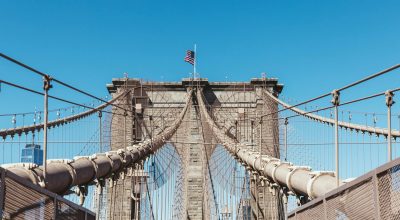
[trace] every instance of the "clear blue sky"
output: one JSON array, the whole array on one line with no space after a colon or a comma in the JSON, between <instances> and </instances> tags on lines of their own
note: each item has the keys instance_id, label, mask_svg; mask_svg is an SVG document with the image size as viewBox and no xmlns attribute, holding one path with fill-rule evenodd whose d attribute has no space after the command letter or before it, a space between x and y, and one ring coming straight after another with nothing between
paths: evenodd
<instances>
[{"instance_id":1,"label":"clear blue sky","mask_svg":"<svg viewBox=\"0 0 400 220\"><path fill-rule=\"evenodd\" d=\"M400 1L357 1L250 1L142 1L0 1L0 51L21 60L60 79L100 96L106 96L105 84L110 82L112 77L122 77L124 72L128 72L130 77L138 77L150 80L178 81L191 71L191 66L183 61L185 51L198 43L198 70L203 76L215 81L224 81L227 75L229 80L243 81L260 76L260 72L266 72L268 77L277 77L285 86L284 95L299 100L313 97L395 64L399 63L400 47ZM31 110L36 106L41 109L41 98L23 93L16 94L13 89L3 86L0 96L1 107L6 103L13 103L0 108L0 113ZM42 88L40 78L4 60L0 60L0 78L38 89ZM366 94L391 88L396 87L399 70L362 89ZM56 87L52 93L81 103L87 99Z\"/></svg>"},{"instance_id":2,"label":"clear blue sky","mask_svg":"<svg viewBox=\"0 0 400 220\"><path fill-rule=\"evenodd\" d=\"M359 79L367 75L400 63L400 0L338 0L246 1L240 0L210 1L206 0L196 1L68 1L64 0L50 1L27 0L23 1L0 0L0 51L22 61L59 79L102 97L107 95L105 84L111 82L111 78L122 77L124 72L128 72L130 77L137 77L152 80L178 81L192 71L191 66L183 61L186 50L192 48L194 43L198 44L198 71L211 81L225 81L227 75L229 81L246 81L253 77L260 77L260 72L266 72L268 77L276 77L285 85L283 96L299 100L306 100ZM42 110L42 98L3 86L0 95L0 114L31 111L36 107ZM399 70L371 82L345 92L341 100L348 100L399 86ZM42 85L39 77L0 58L0 79L7 80L40 90ZM86 102L90 99L56 86L49 93L78 102ZM373 103L358 106L360 111L370 111L385 112L384 99L380 98ZM0 127L11 127L11 117L2 117L0 121ZM50 109L67 105L51 101ZM398 102L393 109L398 113L400 108L400 95L396 95ZM318 104L325 106L329 104L328 98ZM384 127L384 115L379 121Z\"/></svg>"}]
</instances>

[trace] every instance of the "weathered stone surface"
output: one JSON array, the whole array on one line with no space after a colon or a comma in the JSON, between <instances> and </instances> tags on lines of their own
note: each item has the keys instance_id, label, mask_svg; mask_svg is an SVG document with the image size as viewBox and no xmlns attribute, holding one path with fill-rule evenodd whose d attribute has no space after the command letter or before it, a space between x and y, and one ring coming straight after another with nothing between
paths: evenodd
<instances>
[{"instance_id":1,"label":"weathered stone surface","mask_svg":"<svg viewBox=\"0 0 400 220\"><path fill-rule=\"evenodd\" d=\"M130 145L152 135L156 135L171 124L182 109L184 104L188 88L191 84L202 87L204 95L215 121L222 127L228 131L228 135L235 137L241 142L246 142L258 149L264 154L268 154L275 157L279 157L279 138L278 121L273 119L279 115L274 114L262 118L260 124L260 116L276 111L278 108L277 104L263 95L263 91L267 90L278 96L284 86L278 84L276 79L253 79L249 82L228 82L212 83L205 79L192 81L186 78L182 82L168 83L141 82L134 79L113 79L112 84L107 85L108 91L114 95L130 89L130 94L118 102L122 106L135 112L135 104L140 104L144 112L132 114L128 112L128 116L126 120L126 129L122 128L126 118L119 115L113 115L112 122L111 146L113 150L124 148L125 144ZM206 201L209 197L206 186L206 159L210 158L216 144L212 133L201 125L201 116L197 110L195 99L185 116L184 120L170 141L174 144L182 160L183 166L183 184L184 192L183 211L187 219L210 219L209 212L210 204ZM124 181L118 181L115 187L108 189L108 219L133 219L132 210L133 204L129 195L133 185L131 179L128 178ZM256 181L253 185L253 195L250 202L252 213L260 219L279 219L277 212L280 201ZM114 107L112 111L122 115L125 111Z\"/></svg>"}]
</instances>

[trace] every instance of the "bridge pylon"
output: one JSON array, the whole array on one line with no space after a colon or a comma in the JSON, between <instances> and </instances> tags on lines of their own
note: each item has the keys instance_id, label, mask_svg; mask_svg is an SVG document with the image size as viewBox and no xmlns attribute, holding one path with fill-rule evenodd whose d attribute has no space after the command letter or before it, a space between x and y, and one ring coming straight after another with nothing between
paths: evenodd
<instances>
[{"instance_id":1,"label":"bridge pylon","mask_svg":"<svg viewBox=\"0 0 400 220\"><path fill-rule=\"evenodd\" d=\"M125 149L124 143L130 145L152 137L170 126L184 106L188 90L195 90L195 94L200 92L207 105L209 112L218 124L225 128L228 135L235 138L239 143L247 143L249 147L268 155L279 158L279 122L276 114L268 115L278 109L277 103L265 97L263 91L267 90L278 96L284 86L277 83L277 79L253 79L249 82L240 82L212 83L205 79L184 79L179 83L153 82L145 82L135 79L121 78L123 79L113 79L112 84L107 85L109 92L114 96L129 90L125 98L119 100L121 106L130 110L128 116L124 118L122 109L113 108L113 112L122 114L113 115L111 137L111 150ZM167 142L174 146L181 160L183 172L182 179L183 194L181 214L173 213L182 219L218 219L221 215L224 204L218 204L220 211L215 211L214 196L211 185L216 183L212 181L208 163L217 145L214 135L207 127L199 110L197 96L193 94L192 100L181 124L174 134ZM248 172L250 180L249 185L251 196L247 208L233 207L230 212L253 219L282 219L283 206L281 196L256 173ZM135 190L132 180L128 177L123 180L119 180L112 189L108 191L108 219L138 219L141 215L135 215L140 209L130 195Z\"/></svg>"}]
</instances>

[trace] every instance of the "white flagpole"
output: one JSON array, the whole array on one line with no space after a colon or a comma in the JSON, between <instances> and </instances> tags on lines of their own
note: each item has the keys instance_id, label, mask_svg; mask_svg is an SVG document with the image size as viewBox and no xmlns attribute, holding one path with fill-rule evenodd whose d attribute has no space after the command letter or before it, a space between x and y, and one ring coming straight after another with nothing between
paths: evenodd
<instances>
[{"instance_id":1,"label":"white flagpole","mask_svg":"<svg viewBox=\"0 0 400 220\"><path fill-rule=\"evenodd\" d=\"M197 55L196 48L196 44L194 44L194 63L193 67L194 67L193 77L196 78L196 65L197 61L196 57Z\"/></svg>"}]
</instances>

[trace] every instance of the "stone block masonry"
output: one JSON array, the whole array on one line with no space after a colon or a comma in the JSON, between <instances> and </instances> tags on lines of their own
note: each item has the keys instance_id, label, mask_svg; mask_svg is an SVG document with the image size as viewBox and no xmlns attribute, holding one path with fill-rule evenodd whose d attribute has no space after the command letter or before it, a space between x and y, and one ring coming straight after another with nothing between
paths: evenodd
<instances>
[{"instance_id":1,"label":"stone block masonry","mask_svg":"<svg viewBox=\"0 0 400 220\"><path fill-rule=\"evenodd\" d=\"M279 158L279 135L278 122L272 119L278 115L261 118L261 116L278 110L278 104L263 96L263 91L268 90L277 96L282 90L283 86L279 84L276 79L253 79L249 82L210 82L206 79L184 79L180 82L143 82L137 79L113 79L112 83L107 85L108 90L113 96L127 90L132 92L119 103L136 113L128 115L126 129L122 126L125 120L122 116L114 115L112 120L111 149L115 150L125 148L124 144L130 145L157 134L170 125L175 119L184 106L188 88L201 87L210 111L215 120L231 137L235 137L238 141L247 143L263 153ZM208 134L202 126L201 118L196 106L196 100L194 99L182 123L170 141L176 148L183 164L183 199L182 203L185 219L210 219L209 201L204 201L210 197L206 195L208 181L206 181L207 161L216 146L204 143L213 141L212 134ZM123 181L119 180L113 188L108 190L108 219L134 219L132 201L129 196L133 186L131 180L128 178ZM280 201L256 181L253 185L253 195L251 203L253 213L261 219L279 219L278 208ZM123 114L121 109L113 108L113 112ZM141 112L137 111L136 104L140 104Z\"/></svg>"}]
</instances>

